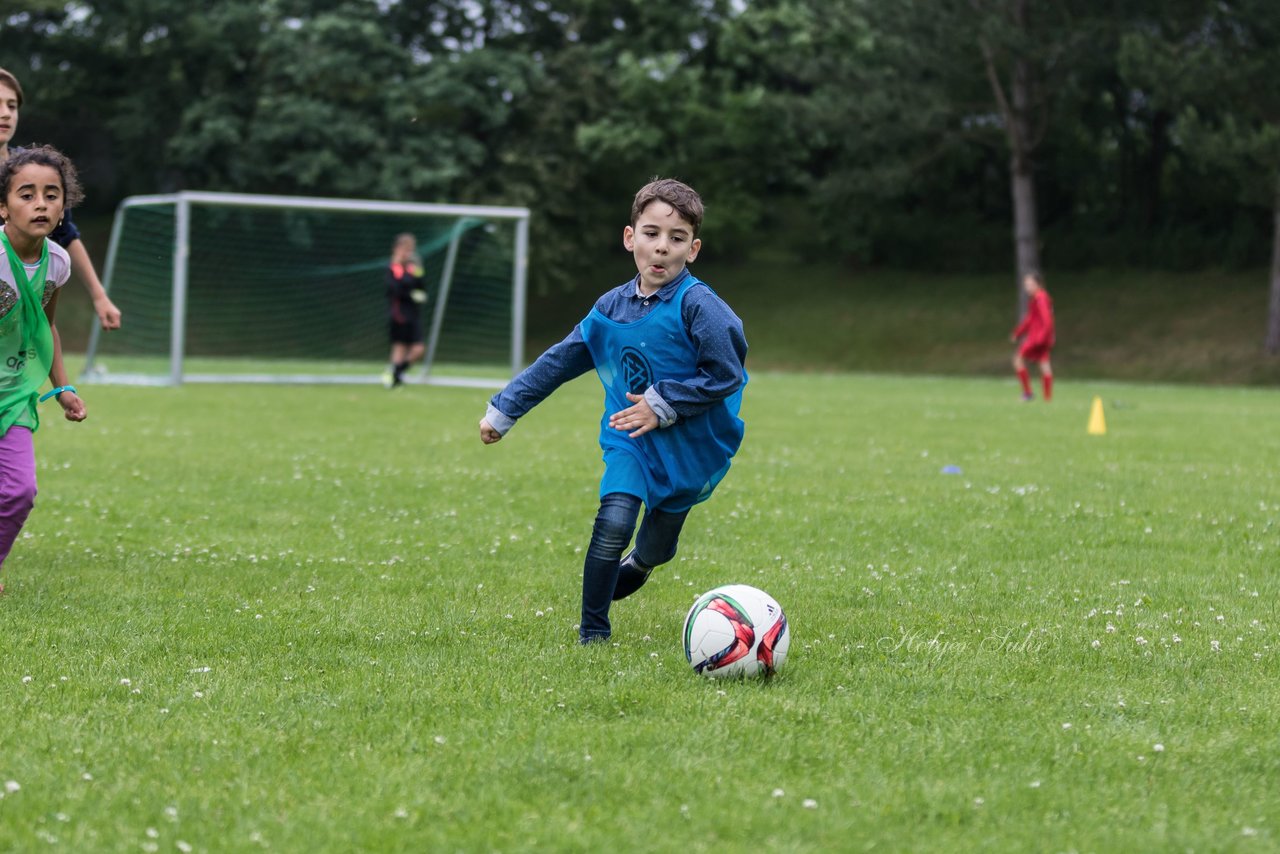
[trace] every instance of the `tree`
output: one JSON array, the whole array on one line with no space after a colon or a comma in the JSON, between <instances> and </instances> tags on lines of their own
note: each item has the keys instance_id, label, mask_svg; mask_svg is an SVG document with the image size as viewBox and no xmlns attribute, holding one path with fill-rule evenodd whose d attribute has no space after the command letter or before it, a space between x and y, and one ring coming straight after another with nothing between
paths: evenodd
<instances>
[{"instance_id":1,"label":"tree","mask_svg":"<svg viewBox=\"0 0 1280 854\"><path fill-rule=\"evenodd\" d=\"M1234 177L1240 202L1270 208L1272 239L1268 319L1263 349L1271 355L1280 354L1280 93L1273 84L1280 78L1280 7L1267 0L1188 0L1167 7L1159 20L1125 38L1122 65L1125 75L1147 97L1162 104L1176 115L1175 131L1181 147L1203 168L1219 168Z\"/></svg>"},{"instance_id":2,"label":"tree","mask_svg":"<svg viewBox=\"0 0 1280 854\"><path fill-rule=\"evenodd\" d=\"M973 212L985 181L980 174L986 157L974 149L1001 150L1005 161L1019 310L1023 304L1022 276L1041 267L1037 190L1037 154L1049 131L1057 94L1071 68L1066 59L1087 36L1085 24L1073 16L1070 2L1044 8L1028 0L902 0L892 3L862 0L821 3L810 0L815 59L799 72L811 87L812 120L829 143L826 152L819 149L815 180L820 195L844 196L846 206L897 206L927 192L961 198L960 204ZM927 172L948 176L946 182L931 183ZM940 203L932 199L920 203L938 210Z\"/></svg>"}]
</instances>

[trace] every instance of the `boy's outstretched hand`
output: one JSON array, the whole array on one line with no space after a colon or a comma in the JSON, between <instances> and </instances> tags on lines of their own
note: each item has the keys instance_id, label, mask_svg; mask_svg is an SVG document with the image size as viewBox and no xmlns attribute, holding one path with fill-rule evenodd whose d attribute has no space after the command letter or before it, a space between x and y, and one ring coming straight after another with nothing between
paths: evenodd
<instances>
[{"instance_id":1,"label":"boy's outstretched hand","mask_svg":"<svg viewBox=\"0 0 1280 854\"><path fill-rule=\"evenodd\" d=\"M636 438L650 431L659 427L659 419L642 395L628 393L626 398L635 405L609 416L609 428L628 432L629 437Z\"/></svg>"},{"instance_id":2,"label":"boy's outstretched hand","mask_svg":"<svg viewBox=\"0 0 1280 854\"><path fill-rule=\"evenodd\" d=\"M502 439L502 434L495 429L484 419L479 422L480 434L480 438L484 444L492 444L497 442Z\"/></svg>"}]
</instances>

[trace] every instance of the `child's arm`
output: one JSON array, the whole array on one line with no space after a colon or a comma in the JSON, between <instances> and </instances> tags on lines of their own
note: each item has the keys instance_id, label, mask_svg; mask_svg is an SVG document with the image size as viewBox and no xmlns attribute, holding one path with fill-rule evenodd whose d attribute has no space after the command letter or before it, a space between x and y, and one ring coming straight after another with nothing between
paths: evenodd
<instances>
[{"instance_id":1,"label":"child's arm","mask_svg":"<svg viewBox=\"0 0 1280 854\"><path fill-rule=\"evenodd\" d=\"M1040 338L1045 342L1052 342L1054 338L1054 320L1050 302L1048 296L1042 291L1038 296L1036 303L1036 308L1040 318L1040 327L1041 331Z\"/></svg>"},{"instance_id":2,"label":"child's arm","mask_svg":"<svg viewBox=\"0 0 1280 854\"><path fill-rule=\"evenodd\" d=\"M44 309L50 324L53 341L53 356L49 378L55 389L69 384L63 361L60 336L54 321L58 296L56 289ZM83 421L86 417L86 410L83 402L74 391L63 391L56 398L63 409L66 419L75 422Z\"/></svg>"},{"instance_id":3,"label":"child's arm","mask_svg":"<svg viewBox=\"0 0 1280 854\"><path fill-rule=\"evenodd\" d=\"M108 296L98 277L70 210L65 210L62 220L50 235L50 239L67 251L72 269L80 278L93 303L94 309L104 330L118 329L121 324L121 313Z\"/></svg>"},{"instance_id":4,"label":"child's arm","mask_svg":"<svg viewBox=\"0 0 1280 854\"><path fill-rule=\"evenodd\" d=\"M481 440L487 445L498 441L510 430L514 423L564 383L592 370L594 364L579 327L575 326L573 332L562 341L550 348L492 398L480 426Z\"/></svg>"},{"instance_id":5,"label":"child's arm","mask_svg":"<svg viewBox=\"0 0 1280 854\"><path fill-rule=\"evenodd\" d=\"M65 247L71 262L72 268L80 278L93 303L94 309L102 328L106 330L120 329L121 323L121 312L110 299L99 279L86 248L80 239L75 239Z\"/></svg>"}]
</instances>

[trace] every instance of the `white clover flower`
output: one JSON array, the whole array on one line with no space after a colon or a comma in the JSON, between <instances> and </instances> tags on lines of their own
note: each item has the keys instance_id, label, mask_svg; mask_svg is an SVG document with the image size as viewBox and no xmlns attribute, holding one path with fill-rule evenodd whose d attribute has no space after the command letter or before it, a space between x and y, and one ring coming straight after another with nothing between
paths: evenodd
<instances>
[{"instance_id":1,"label":"white clover flower","mask_svg":"<svg viewBox=\"0 0 1280 854\"><path fill-rule=\"evenodd\" d=\"M804 808L809 809L817 809L819 803L814 799L810 798L804 800L802 804Z\"/></svg>"},{"instance_id":2,"label":"white clover flower","mask_svg":"<svg viewBox=\"0 0 1280 854\"><path fill-rule=\"evenodd\" d=\"M1152 748L1153 752L1159 753L1164 751L1164 745L1161 743L1155 743Z\"/></svg>"},{"instance_id":3,"label":"white clover flower","mask_svg":"<svg viewBox=\"0 0 1280 854\"><path fill-rule=\"evenodd\" d=\"M1091 647L1094 649L1099 649L1101 646L1101 641L1096 639L1091 642Z\"/></svg>"},{"instance_id":4,"label":"white clover flower","mask_svg":"<svg viewBox=\"0 0 1280 854\"><path fill-rule=\"evenodd\" d=\"M1140 646L1144 646L1149 642L1145 638L1141 636L1137 636L1135 639L1135 643Z\"/></svg>"},{"instance_id":5,"label":"white clover flower","mask_svg":"<svg viewBox=\"0 0 1280 854\"><path fill-rule=\"evenodd\" d=\"M779 788L775 788L771 793L773 798L779 798L784 797L785 793L783 789Z\"/></svg>"},{"instance_id":6,"label":"white clover flower","mask_svg":"<svg viewBox=\"0 0 1280 854\"><path fill-rule=\"evenodd\" d=\"M6 793L13 794L21 789L20 785L17 781L9 780L4 783L4 789Z\"/></svg>"}]
</instances>

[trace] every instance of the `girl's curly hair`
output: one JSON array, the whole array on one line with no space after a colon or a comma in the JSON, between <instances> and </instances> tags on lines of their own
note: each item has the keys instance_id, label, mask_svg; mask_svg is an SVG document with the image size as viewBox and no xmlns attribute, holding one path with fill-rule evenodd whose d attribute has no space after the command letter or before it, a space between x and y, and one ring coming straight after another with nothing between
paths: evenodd
<instances>
[{"instance_id":1,"label":"girl's curly hair","mask_svg":"<svg viewBox=\"0 0 1280 854\"><path fill-rule=\"evenodd\" d=\"M14 176L23 167L32 164L37 164L51 167L59 173L63 186L64 208L73 208L83 201L83 193L74 164L67 156L51 146L41 145L18 149L12 149L8 159L0 163L0 194L7 199Z\"/></svg>"}]
</instances>

